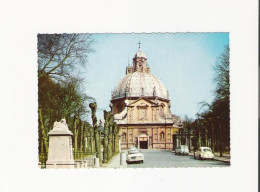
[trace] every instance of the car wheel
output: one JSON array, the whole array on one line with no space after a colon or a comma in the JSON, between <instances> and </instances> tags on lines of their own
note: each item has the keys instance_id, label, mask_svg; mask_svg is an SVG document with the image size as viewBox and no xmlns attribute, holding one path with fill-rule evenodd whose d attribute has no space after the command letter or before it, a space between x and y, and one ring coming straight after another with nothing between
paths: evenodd
<instances>
[{"instance_id":1,"label":"car wheel","mask_svg":"<svg viewBox=\"0 0 260 192\"><path fill-rule=\"evenodd\" d=\"M143 159L141 162L142 163L144 163Z\"/></svg>"},{"instance_id":2,"label":"car wheel","mask_svg":"<svg viewBox=\"0 0 260 192\"><path fill-rule=\"evenodd\" d=\"M199 154L199 159L202 160L201 154L200 156Z\"/></svg>"}]
</instances>

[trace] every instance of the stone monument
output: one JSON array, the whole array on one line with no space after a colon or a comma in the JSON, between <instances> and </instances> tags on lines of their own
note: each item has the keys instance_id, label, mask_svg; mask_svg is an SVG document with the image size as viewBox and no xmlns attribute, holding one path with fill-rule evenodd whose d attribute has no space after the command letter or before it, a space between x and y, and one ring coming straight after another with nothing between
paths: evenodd
<instances>
[{"instance_id":1,"label":"stone monument","mask_svg":"<svg viewBox=\"0 0 260 192\"><path fill-rule=\"evenodd\" d=\"M49 146L48 159L46 163L46 168L74 168L74 163L72 147L72 132L69 130L65 119L62 119L61 122L55 122L52 130L48 133L49 137Z\"/></svg>"}]
</instances>

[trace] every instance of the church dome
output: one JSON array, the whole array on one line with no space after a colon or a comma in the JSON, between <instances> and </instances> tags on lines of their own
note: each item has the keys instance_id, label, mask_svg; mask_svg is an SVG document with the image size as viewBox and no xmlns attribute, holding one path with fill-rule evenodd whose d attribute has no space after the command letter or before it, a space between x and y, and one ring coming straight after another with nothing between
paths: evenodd
<instances>
[{"instance_id":1,"label":"church dome","mask_svg":"<svg viewBox=\"0 0 260 192\"><path fill-rule=\"evenodd\" d=\"M120 80L118 84L114 90L112 94L112 100L120 98L129 97L140 97L144 96L151 97L156 96L164 99L168 99L168 95L167 90L161 80L154 75L149 73L142 72L136 71L136 72L128 74Z\"/></svg>"}]
</instances>

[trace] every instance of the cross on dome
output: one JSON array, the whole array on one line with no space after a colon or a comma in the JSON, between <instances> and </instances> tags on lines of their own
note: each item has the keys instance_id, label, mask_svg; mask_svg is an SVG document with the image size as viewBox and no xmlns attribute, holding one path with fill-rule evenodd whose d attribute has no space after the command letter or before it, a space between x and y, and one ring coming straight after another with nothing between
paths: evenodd
<instances>
[{"instance_id":1,"label":"cross on dome","mask_svg":"<svg viewBox=\"0 0 260 192\"><path fill-rule=\"evenodd\" d=\"M136 44L139 44L139 51L140 49L140 44L141 44L139 40L139 43Z\"/></svg>"}]
</instances>

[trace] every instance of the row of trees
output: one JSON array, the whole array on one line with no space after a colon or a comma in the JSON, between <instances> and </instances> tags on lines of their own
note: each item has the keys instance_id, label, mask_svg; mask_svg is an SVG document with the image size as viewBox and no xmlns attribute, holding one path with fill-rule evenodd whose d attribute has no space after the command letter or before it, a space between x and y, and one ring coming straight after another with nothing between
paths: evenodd
<instances>
[{"instance_id":1,"label":"row of trees","mask_svg":"<svg viewBox=\"0 0 260 192\"><path fill-rule=\"evenodd\" d=\"M100 128L97 124L95 99L85 94L83 73L87 63L88 55L93 51L91 47L94 42L91 35L87 34L39 34L38 37L38 116L39 123L38 130L38 149L40 162L45 163L48 152L48 133L53 127L54 122L59 120L65 118L69 128L73 134L74 159L82 158L89 154L96 154L101 162L101 136L103 135ZM114 153L118 153L118 130L117 126L114 122L113 115L109 112L105 112L105 117L104 144L109 143L104 148L104 162L109 161ZM90 111L89 106L92 112L92 125L86 121L88 115Z\"/></svg>"},{"instance_id":2,"label":"row of trees","mask_svg":"<svg viewBox=\"0 0 260 192\"><path fill-rule=\"evenodd\" d=\"M101 164L103 158L103 163L108 163L109 160L111 160L112 156L119 152L119 130L117 125L118 124L114 122L114 117L112 113L105 110L104 111L104 121L105 119L104 126L104 130L100 130L97 124L97 119L96 114L97 104L94 102L89 104L89 108L90 106L92 113L92 117L91 115L93 126L94 133L94 137L95 143L94 141L96 155L97 159L98 157ZM101 143L103 147L103 154L101 154ZM101 135L102 133L102 137L101 139ZM101 141L102 138L102 143Z\"/></svg>"},{"instance_id":3,"label":"row of trees","mask_svg":"<svg viewBox=\"0 0 260 192\"><path fill-rule=\"evenodd\" d=\"M111 159L113 155L117 154L119 151L119 129L117 123L114 122L114 118L112 113L104 110L104 117L105 121L104 126L104 136L103 149L103 154L104 160L103 158L104 163L106 163Z\"/></svg>"},{"instance_id":4,"label":"row of trees","mask_svg":"<svg viewBox=\"0 0 260 192\"><path fill-rule=\"evenodd\" d=\"M74 135L74 149L76 152L79 148L79 146L83 146L84 141L77 137L82 133L87 133L87 130L90 130L90 126L88 122L83 120L85 114L88 113L88 109L85 106L85 102L94 99L88 97L79 90L79 85L77 81L64 83L58 83L54 81L49 77L45 77L40 79L38 84L39 94L38 99L39 103L38 110L39 124L38 128L39 134L39 154L46 155L48 151L48 138L47 134L53 127L54 122L62 118L66 118L68 125L71 129Z\"/></svg>"},{"instance_id":5,"label":"row of trees","mask_svg":"<svg viewBox=\"0 0 260 192\"><path fill-rule=\"evenodd\" d=\"M38 118L39 122L38 131L38 147L40 161L44 162L46 160L48 151L48 136L47 134L53 127L54 122L60 120L61 118L65 118L69 127L73 133L73 143L74 153L78 156L83 153L92 152L91 146L92 128L89 123L85 120L88 113L89 112L87 104L95 100L84 93L84 80L82 76L87 63L88 54L92 52L91 46L93 42L91 35L87 34L39 34L38 37ZM89 149L86 149L86 136L89 136L90 147Z\"/></svg>"},{"instance_id":6,"label":"row of trees","mask_svg":"<svg viewBox=\"0 0 260 192\"><path fill-rule=\"evenodd\" d=\"M215 97L212 103L210 104L203 102L201 103L201 107L205 110L202 112L197 114L197 119L193 120L186 117L183 123L185 129L179 132L181 138L185 134L190 138L192 133L195 137L193 141L196 149L200 146L207 146L211 147L213 151L218 151L221 157L224 151L230 151L230 90L229 67L229 47L227 46L224 51L217 59L216 64L214 68L215 72L215 76L214 80L216 83L216 88L214 92Z\"/></svg>"}]
</instances>

